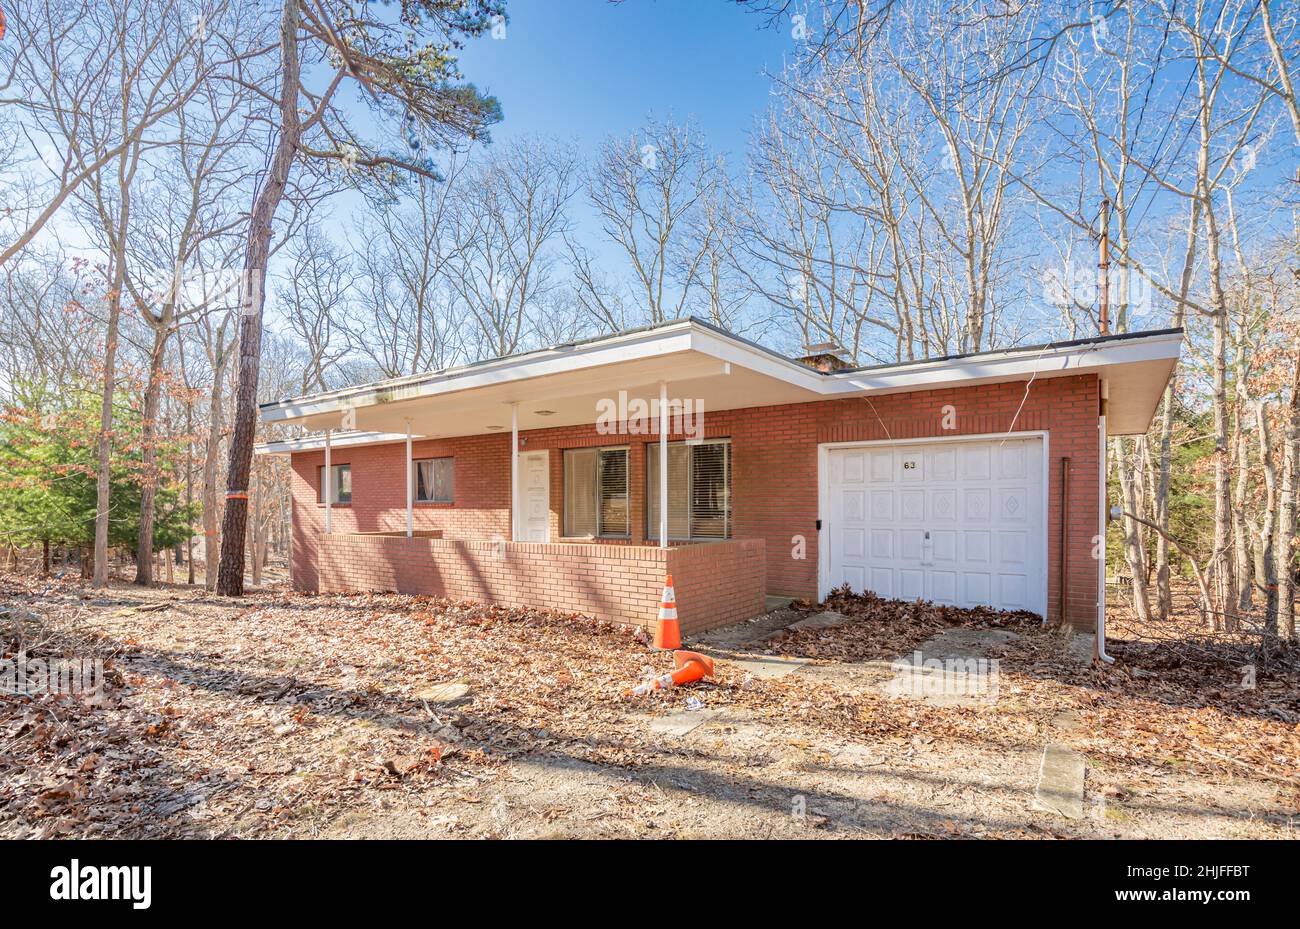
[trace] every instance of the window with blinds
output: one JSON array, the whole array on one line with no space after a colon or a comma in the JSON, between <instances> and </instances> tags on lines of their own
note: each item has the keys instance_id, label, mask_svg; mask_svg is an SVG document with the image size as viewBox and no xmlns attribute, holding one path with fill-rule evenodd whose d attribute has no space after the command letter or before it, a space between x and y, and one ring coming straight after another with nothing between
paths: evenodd
<instances>
[{"instance_id":1,"label":"window with blinds","mask_svg":"<svg viewBox=\"0 0 1300 929\"><path fill-rule=\"evenodd\" d=\"M708 440L698 444L670 443L668 447L668 536L670 540L717 540L731 538L731 440ZM647 444L647 536L655 540L659 538L659 450L657 444Z\"/></svg>"},{"instance_id":2,"label":"window with blinds","mask_svg":"<svg viewBox=\"0 0 1300 929\"><path fill-rule=\"evenodd\" d=\"M453 503L454 469L454 458L445 457L433 459L417 460L412 463L415 470L415 501L425 503Z\"/></svg>"},{"instance_id":3,"label":"window with blinds","mask_svg":"<svg viewBox=\"0 0 1300 929\"><path fill-rule=\"evenodd\" d=\"M591 449L566 449L564 456L565 535L572 537L630 537L630 521L628 448Z\"/></svg>"}]
</instances>

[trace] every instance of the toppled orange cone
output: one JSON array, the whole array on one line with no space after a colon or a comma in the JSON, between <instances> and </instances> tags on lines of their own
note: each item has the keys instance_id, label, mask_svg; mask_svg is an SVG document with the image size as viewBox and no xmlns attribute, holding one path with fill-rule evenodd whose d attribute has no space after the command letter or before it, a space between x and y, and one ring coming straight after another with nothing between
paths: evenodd
<instances>
[{"instance_id":1,"label":"toppled orange cone","mask_svg":"<svg viewBox=\"0 0 1300 929\"><path fill-rule=\"evenodd\" d=\"M714 661L701 653L679 650L674 655L676 670L656 677L631 689L625 695L629 697L644 696L655 691L697 682L707 677L714 677Z\"/></svg>"}]
</instances>

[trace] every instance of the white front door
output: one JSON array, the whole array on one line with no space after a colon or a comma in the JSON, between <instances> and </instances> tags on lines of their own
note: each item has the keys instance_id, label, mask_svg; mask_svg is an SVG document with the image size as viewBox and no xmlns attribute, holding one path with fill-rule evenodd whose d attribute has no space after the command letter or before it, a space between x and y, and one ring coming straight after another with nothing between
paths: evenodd
<instances>
[{"instance_id":1,"label":"white front door","mask_svg":"<svg viewBox=\"0 0 1300 929\"><path fill-rule=\"evenodd\" d=\"M908 443L870 443L826 449L822 489L824 531L821 558L822 595L843 584L887 598L907 600L923 599L943 604L1029 610L1046 615L1046 519L1044 493L1044 445L1042 437Z\"/></svg>"},{"instance_id":2,"label":"white front door","mask_svg":"<svg viewBox=\"0 0 1300 929\"><path fill-rule=\"evenodd\" d=\"M545 451L533 451L519 454L519 485L518 494L520 510L519 521L519 541L530 542L549 542L549 524L550 520L549 505L549 453Z\"/></svg>"}]
</instances>

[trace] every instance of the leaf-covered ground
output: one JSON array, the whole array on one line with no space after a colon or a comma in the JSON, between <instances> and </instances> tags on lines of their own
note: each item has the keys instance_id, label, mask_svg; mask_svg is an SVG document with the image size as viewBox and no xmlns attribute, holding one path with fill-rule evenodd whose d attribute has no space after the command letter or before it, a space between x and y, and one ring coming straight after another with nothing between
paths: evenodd
<instances>
[{"instance_id":1,"label":"leaf-covered ground","mask_svg":"<svg viewBox=\"0 0 1300 929\"><path fill-rule=\"evenodd\" d=\"M812 659L808 668L780 679L758 679L721 660L716 681L633 703L622 691L668 663L630 631L577 616L392 595L308 596L270 589L233 602L182 587L90 591L72 583L0 576L0 651L11 654L101 656L110 682L100 706L67 696L0 697L0 836L278 837L282 836L1037 837L1289 836L1300 795L1300 681L1285 657L1255 671L1249 688L1232 660L1209 667L1170 659L1172 650L1141 641L1111 643L1116 665L1100 670L1078 665L1065 639L1024 616L844 597L829 604L851 620L838 628L789 632L753 650ZM870 682L879 665L954 625L998 627L1021 635L990 656L1001 660L1000 697L992 704L942 707L890 699ZM1041 750L1046 741L1066 741L1089 761L1086 818L1070 821L1029 809ZM438 704L438 685L459 682L473 689L459 706ZM659 731L657 723L697 715L704 723L684 737Z\"/></svg>"}]
</instances>

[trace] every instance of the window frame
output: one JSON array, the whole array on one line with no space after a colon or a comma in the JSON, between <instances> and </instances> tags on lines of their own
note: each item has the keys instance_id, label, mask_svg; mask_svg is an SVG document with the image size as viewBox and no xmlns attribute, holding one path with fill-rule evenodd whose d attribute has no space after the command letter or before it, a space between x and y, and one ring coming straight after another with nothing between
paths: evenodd
<instances>
[{"instance_id":1,"label":"window frame","mask_svg":"<svg viewBox=\"0 0 1300 929\"><path fill-rule=\"evenodd\" d=\"M350 462L329 465L331 470L341 475L344 469L347 469L348 479L348 495L346 500L334 499L330 500L330 506L348 506L352 505L353 495L351 485L351 466ZM318 465L318 506L325 506L325 465ZM341 477L334 487L341 487Z\"/></svg>"},{"instance_id":2,"label":"window frame","mask_svg":"<svg viewBox=\"0 0 1300 929\"><path fill-rule=\"evenodd\" d=\"M561 485L564 496L563 526L564 538L618 539L627 540L632 539L631 454L631 445L614 445L610 446L586 446L562 449L562 462ZM568 470L570 466L570 453L593 452L592 503L594 508L595 532L589 536L585 534L575 534L570 522L571 496L568 491ZM626 531L617 533L604 531L601 517L603 506L600 478L600 464L602 453L622 452L624 459L625 482L623 495L626 501L627 523Z\"/></svg>"},{"instance_id":3,"label":"window frame","mask_svg":"<svg viewBox=\"0 0 1300 929\"><path fill-rule=\"evenodd\" d=\"M719 537L693 535L693 529L695 520L694 507L695 458L693 453L687 456L686 507L687 536L675 536L669 531L668 542L718 542L732 539L734 523L732 509L734 486L732 476L734 457L734 446L730 437L716 437L706 439L669 441L668 446L682 446L723 445L727 446L724 471L726 505L723 517L723 535ZM657 475L652 475L651 455L654 457L654 467L658 467L658 442L646 443L646 455L645 476L646 480L645 531L646 540L658 542L659 518L651 518L652 501L657 506L659 498Z\"/></svg>"},{"instance_id":4,"label":"window frame","mask_svg":"<svg viewBox=\"0 0 1300 929\"><path fill-rule=\"evenodd\" d=\"M411 460L412 476L412 503L419 505L455 505L455 455L444 455L442 456L433 456ZM448 483L450 496L446 499L429 498L423 500L419 495L419 465L424 462L435 462L435 467L433 485L435 492L437 483L436 472L436 463L441 461L450 462L451 476Z\"/></svg>"}]
</instances>

